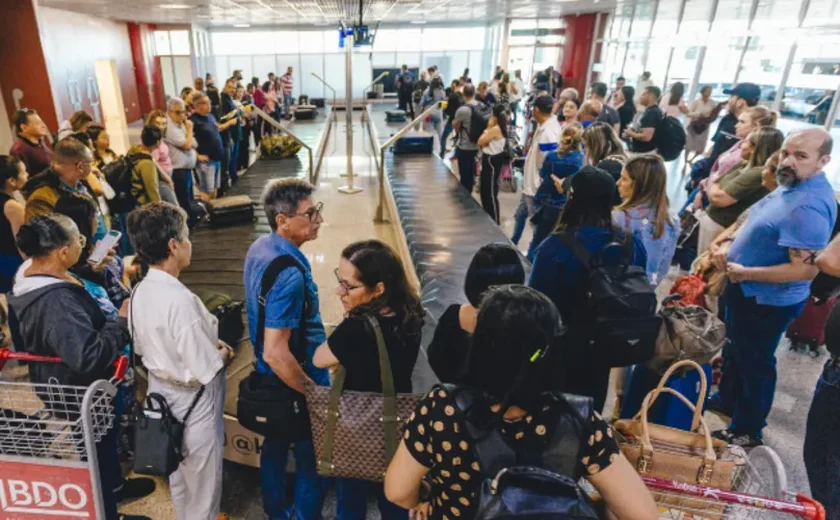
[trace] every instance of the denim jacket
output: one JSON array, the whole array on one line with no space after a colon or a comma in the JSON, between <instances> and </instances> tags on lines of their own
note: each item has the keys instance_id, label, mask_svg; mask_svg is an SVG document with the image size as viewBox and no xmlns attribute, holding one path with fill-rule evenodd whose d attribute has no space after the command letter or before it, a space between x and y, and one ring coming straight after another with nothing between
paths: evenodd
<instances>
[{"instance_id":1,"label":"denim jacket","mask_svg":"<svg viewBox=\"0 0 840 520\"><path fill-rule=\"evenodd\" d=\"M646 271L651 283L655 288L667 275L675 250L680 231L679 221L672 217L666 225L662 235L658 239L654 238L655 227L653 221L653 211L645 204L625 210L614 210L612 214L613 224L623 229L630 229L643 244L647 254Z\"/></svg>"},{"instance_id":2,"label":"denim jacket","mask_svg":"<svg viewBox=\"0 0 840 520\"><path fill-rule=\"evenodd\" d=\"M547 154L540 170L541 183L535 196L535 200L540 204L562 209L566 200L566 195L558 191L551 176L554 175L559 178L563 179L569 176L576 174L583 164L584 155L578 150L572 150L561 154L553 152Z\"/></svg>"}]
</instances>

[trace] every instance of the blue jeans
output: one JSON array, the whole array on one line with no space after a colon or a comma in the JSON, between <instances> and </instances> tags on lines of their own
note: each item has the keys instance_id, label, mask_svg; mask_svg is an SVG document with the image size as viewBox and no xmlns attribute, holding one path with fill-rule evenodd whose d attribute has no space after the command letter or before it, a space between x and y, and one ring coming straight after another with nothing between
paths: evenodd
<instances>
[{"instance_id":1,"label":"blue jeans","mask_svg":"<svg viewBox=\"0 0 840 520\"><path fill-rule=\"evenodd\" d=\"M290 107L292 103L292 95L290 94L284 94L283 97L283 114L287 116L290 112Z\"/></svg>"},{"instance_id":2,"label":"blue jeans","mask_svg":"<svg viewBox=\"0 0 840 520\"><path fill-rule=\"evenodd\" d=\"M175 193L180 207L187 213L190 223L194 221L196 217L193 213L190 202L194 200L192 171L189 169L174 169L172 175L173 183L175 186Z\"/></svg>"},{"instance_id":3,"label":"blue jeans","mask_svg":"<svg viewBox=\"0 0 840 520\"><path fill-rule=\"evenodd\" d=\"M730 283L724 295L726 307L725 320L728 343L723 350L723 373L717 397L724 409L732 411L732 420L729 429L737 434L748 434L760 437L773 403L777 378L775 352L783 333L804 308L806 301L783 307L758 304L755 298L745 297L739 284Z\"/></svg>"},{"instance_id":4,"label":"blue jeans","mask_svg":"<svg viewBox=\"0 0 840 520\"><path fill-rule=\"evenodd\" d=\"M320 520L323 502L329 481L317 475L313 440L305 440L294 443L285 440L265 438L260 455L260 472L264 511L270 520ZM295 459L295 479L294 502L287 506L285 497L286 487L287 468L290 446Z\"/></svg>"},{"instance_id":5,"label":"blue jeans","mask_svg":"<svg viewBox=\"0 0 840 520\"><path fill-rule=\"evenodd\" d=\"M447 122L444 127L441 137L441 148L440 157L443 158L445 154L446 150L446 142L453 129L451 122Z\"/></svg>"},{"instance_id":6,"label":"blue jeans","mask_svg":"<svg viewBox=\"0 0 840 520\"><path fill-rule=\"evenodd\" d=\"M826 510L826 520L840 520L840 434L840 413L840 366L835 360L828 360L817 384L808 417L804 446L804 459L813 498L822 503Z\"/></svg>"},{"instance_id":7,"label":"blue jeans","mask_svg":"<svg viewBox=\"0 0 840 520\"><path fill-rule=\"evenodd\" d=\"M536 205L532 196L522 194L517 208L514 215L514 224L513 233L511 239L514 245L518 245L524 231L528 218L536 211Z\"/></svg>"},{"instance_id":8,"label":"blue jeans","mask_svg":"<svg viewBox=\"0 0 840 520\"><path fill-rule=\"evenodd\" d=\"M112 223L112 228L115 228L122 233L119 243L119 247L121 256L133 255L134 251L129 238L127 230L127 221L128 213L117 213L111 215Z\"/></svg>"},{"instance_id":9,"label":"blue jeans","mask_svg":"<svg viewBox=\"0 0 840 520\"><path fill-rule=\"evenodd\" d=\"M228 165L229 180L231 185L238 180L239 160L239 153L240 141L235 139L231 143L229 150Z\"/></svg>"},{"instance_id":10,"label":"blue jeans","mask_svg":"<svg viewBox=\"0 0 840 520\"><path fill-rule=\"evenodd\" d=\"M543 241L551 234L555 227L560 216L562 209L548 205L544 205L536 223L534 228L533 237L527 252L527 257L529 261L533 263L537 249Z\"/></svg>"},{"instance_id":11,"label":"blue jeans","mask_svg":"<svg viewBox=\"0 0 840 520\"><path fill-rule=\"evenodd\" d=\"M383 484L356 479L342 478L335 479L337 505L336 520L365 520L367 516L367 499L371 490L376 490L378 505L382 520L406 520L408 516L408 511L388 501L384 494Z\"/></svg>"}]
</instances>

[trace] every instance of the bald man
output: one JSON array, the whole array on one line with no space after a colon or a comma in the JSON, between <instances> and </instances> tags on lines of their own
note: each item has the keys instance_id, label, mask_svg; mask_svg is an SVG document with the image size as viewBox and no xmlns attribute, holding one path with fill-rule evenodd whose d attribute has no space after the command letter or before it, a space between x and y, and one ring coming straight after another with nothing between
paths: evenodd
<instances>
[{"instance_id":1,"label":"bald man","mask_svg":"<svg viewBox=\"0 0 840 520\"><path fill-rule=\"evenodd\" d=\"M579 108L577 117L579 121L584 128L587 128L596 121L599 117L603 106L601 102L596 100L587 100Z\"/></svg>"},{"instance_id":2,"label":"bald man","mask_svg":"<svg viewBox=\"0 0 840 520\"><path fill-rule=\"evenodd\" d=\"M730 341L724 350L724 373L719 392L710 399L710 409L731 417L729 428L714 433L716 437L746 448L763 444L762 433L773 402L776 382L775 352L782 334L803 309L810 293L810 282L817 275L816 258L827 245L837 217L837 204L833 190L822 169L830 162L831 136L822 129L809 129L790 134L783 144L776 174L779 188L751 207L748 218L729 241L722 244L715 254L715 265L726 270L730 282L725 294L727 336Z\"/></svg>"}]
</instances>

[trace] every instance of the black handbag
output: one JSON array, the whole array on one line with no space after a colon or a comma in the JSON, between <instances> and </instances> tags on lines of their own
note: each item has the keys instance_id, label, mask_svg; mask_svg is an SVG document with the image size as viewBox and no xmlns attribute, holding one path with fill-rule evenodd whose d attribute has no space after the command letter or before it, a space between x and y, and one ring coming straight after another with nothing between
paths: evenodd
<instances>
[{"instance_id":1,"label":"black handbag","mask_svg":"<svg viewBox=\"0 0 840 520\"><path fill-rule=\"evenodd\" d=\"M300 393L289 387L275 374L262 374L255 370L240 382L237 403L237 420L244 428L269 438L277 438L295 441L311 438L310 422L304 394ZM256 345L264 345L265 307L266 299L280 273L287 268L297 268L305 278L305 272L298 262L290 255L280 255L271 262L264 273L261 281L256 332ZM309 299L304 282L305 303L299 327L297 345L290 345L293 354L303 367L305 357L306 331L306 317L308 313Z\"/></svg>"},{"instance_id":2,"label":"black handbag","mask_svg":"<svg viewBox=\"0 0 840 520\"><path fill-rule=\"evenodd\" d=\"M148 394L146 398L146 404L137 421L135 432L135 449L134 472L138 474L167 477L177 470L184 458L183 451L183 442L184 426L206 388L202 385L192 402L182 421L174 417L165 398L157 393Z\"/></svg>"}]
</instances>

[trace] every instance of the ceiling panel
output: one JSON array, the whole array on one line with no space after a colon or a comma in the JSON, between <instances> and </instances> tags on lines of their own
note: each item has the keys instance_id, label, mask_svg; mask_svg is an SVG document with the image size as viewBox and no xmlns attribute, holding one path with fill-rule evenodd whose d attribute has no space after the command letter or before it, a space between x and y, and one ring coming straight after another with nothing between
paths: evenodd
<instances>
[{"instance_id":1,"label":"ceiling panel","mask_svg":"<svg viewBox=\"0 0 840 520\"><path fill-rule=\"evenodd\" d=\"M336 26L342 20L358 23L361 3L357 0L39 0L40 5L125 21L182 24L197 23L214 27L283 25ZM383 23L464 22L494 22L508 17L523 18L549 18L572 13L603 11L613 8L617 0L473 0L467 3L462 0L363 0L361 6L364 22L368 24Z\"/></svg>"}]
</instances>

